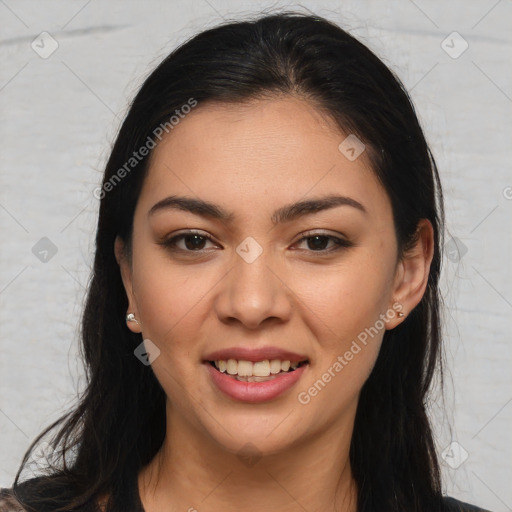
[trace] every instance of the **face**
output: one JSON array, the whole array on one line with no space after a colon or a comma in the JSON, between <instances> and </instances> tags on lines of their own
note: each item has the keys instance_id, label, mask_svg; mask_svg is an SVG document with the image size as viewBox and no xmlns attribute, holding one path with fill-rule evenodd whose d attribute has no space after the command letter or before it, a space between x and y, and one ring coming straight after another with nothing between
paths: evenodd
<instances>
[{"instance_id":1,"label":"face","mask_svg":"<svg viewBox=\"0 0 512 512\"><path fill-rule=\"evenodd\" d=\"M365 151L357 159L349 158L337 148L348 137L305 100L290 97L254 101L242 105L202 104L184 118L155 149L134 215L132 261L123 260L118 239L116 249L130 306L140 324L130 323L129 327L161 350L152 367L168 398L169 420L197 436L234 453L250 441L260 452L273 453L297 445L330 429L351 429L360 390L375 363L384 332L399 322L398 309L414 306L404 290L408 270L398 258L390 200L371 169ZM235 359L219 365L217 370L209 361ZM300 363L295 371L283 371L293 362ZM257 373L255 380L246 374Z\"/></svg>"}]
</instances>

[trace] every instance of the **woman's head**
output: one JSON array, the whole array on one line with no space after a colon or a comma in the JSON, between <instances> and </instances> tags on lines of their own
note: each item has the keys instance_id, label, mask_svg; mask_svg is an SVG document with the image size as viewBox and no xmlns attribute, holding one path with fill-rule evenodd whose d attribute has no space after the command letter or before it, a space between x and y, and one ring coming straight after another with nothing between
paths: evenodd
<instances>
[{"instance_id":1,"label":"woman's head","mask_svg":"<svg viewBox=\"0 0 512 512\"><path fill-rule=\"evenodd\" d=\"M139 321L128 326L158 348L152 368L170 400L173 418L184 429L191 426L205 431L236 454L249 440L262 453L282 452L330 429L350 431L359 393L374 364L385 329L392 329L401 321L397 311L411 312L425 291L432 248L426 224L416 249L399 258L391 202L363 152L356 159L339 149L348 136L305 99L286 95L244 103L201 103L154 149L133 217L130 258L124 258L122 239L118 239L117 253L131 310ZM291 391L270 399L265 395L225 396L212 381L209 361L248 360L249 356L236 353L238 349L259 351L253 361L290 360L288 356L271 355L274 349L297 353L298 361L307 361L306 369ZM315 393L314 384L330 367L335 378ZM342 357L352 348L354 356Z\"/></svg>"},{"instance_id":2,"label":"woman's head","mask_svg":"<svg viewBox=\"0 0 512 512\"><path fill-rule=\"evenodd\" d=\"M295 14L280 14L246 22L227 24L201 33L170 54L146 80L132 104L112 150L102 185L94 271L83 319L83 341L90 385L79 407L67 425L67 437L82 436L73 475L77 482L87 481L82 496L116 488L129 471L137 470L155 456L163 441L167 421L228 452L242 454L245 446L269 456L293 450L324 434L340 445L349 436L352 470L359 487L359 507L405 507L413 511L419 499L432 501L439 490L438 469L424 403L440 345L438 291L443 213L438 175L408 95L395 77L374 54L347 33L323 19ZM214 384L212 360L247 359L232 349L263 349L261 359L307 361L294 387L273 398L229 396ZM150 367L133 355L142 340L141 332L155 358ZM270 347L296 354L268 356ZM139 323L125 323L126 312L133 312ZM102 460L100 471L93 471L95 461Z\"/></svg>"}]
</instances>

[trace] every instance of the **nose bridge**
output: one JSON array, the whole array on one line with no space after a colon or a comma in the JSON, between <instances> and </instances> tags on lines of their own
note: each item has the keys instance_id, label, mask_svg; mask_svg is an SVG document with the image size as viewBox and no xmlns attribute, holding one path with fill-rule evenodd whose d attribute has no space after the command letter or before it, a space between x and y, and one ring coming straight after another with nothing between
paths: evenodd
<instances>
[{"instance_id":1,"label":"nose bridge","mask_svg":"<svg viewBox=\"0 0 512 512\"><path fill-rule=\"evenodd\" d=\"M266 318L277 318L285 321L289 316L291 308L289 300L281 282L271 270L272 264L270 252L264 251L262 247L250 237L238 245L233 261L233 267L223 283L222 290L216 301L217 314L221 320L236 319L249 328L257 328Z\"/></svg>"}]
</instances>

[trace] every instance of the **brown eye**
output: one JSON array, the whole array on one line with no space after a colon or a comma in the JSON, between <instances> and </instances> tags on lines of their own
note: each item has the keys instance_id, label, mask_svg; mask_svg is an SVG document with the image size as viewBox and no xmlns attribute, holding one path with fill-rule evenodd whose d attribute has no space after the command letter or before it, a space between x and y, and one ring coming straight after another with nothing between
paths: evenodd
<instances>
[{"instance_id":1,"label":"brown eye","mask_svg":"<svg viewBox=\"0 0 512 512\"><path fill-rule=\"evenodd\" d=\"M203 249L207 239L203 236L194 234L195 235L186 235L182 237L184 241L185 245L186 248L190 250Z\"/></svg>"},{"instance_id":2,"label":"brown eye","mask_svg":"<svg viewBox=\"0 0 512 512\"><path fill-rule=\"evenodd\" d=\"M344 248L353 246L353 243L348 241L331 235L317 234L313 234L305 237L298 241L299 248L309 251L326 254ZM306 241L306 247L300 247L300 245L304 245Z\"/></svg>"},{"instance_id":3,"label":"brown eye","mask_svg":"<svg viewBox=\"0 0 512 512\"><path fill-rule=\"evenodd\" d=\"M172 251L188 253L195 252L200 252L209 249L207 246L208 243L215 244L209 236L203 234L192 232L186 232L171 237L160 244Z\"/></svg>"},{"instance_id":4,"label":"brown eye","mask_svg":"<svg viewBox=\"0 0 512 512\"><path fill-rule=\"evenodd\" d=\"M329 242L329 237L325 236L315 236L311 237L307 237L307 244L309 249L314 250L325 250L325 249Z\"/></svg>"}]
</instances>

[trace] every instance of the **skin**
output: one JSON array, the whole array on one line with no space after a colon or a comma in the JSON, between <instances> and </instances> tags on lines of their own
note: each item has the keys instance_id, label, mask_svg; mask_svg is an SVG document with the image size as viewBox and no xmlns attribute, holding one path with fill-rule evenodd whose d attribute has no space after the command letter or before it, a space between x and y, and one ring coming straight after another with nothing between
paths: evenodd
<instances>
[{"instance_id":1,"label":"skin","mask_svg":"<svg viewBox=\"0 0 512 512\"><path fill-rule=\"evenodd\" d=\"M365 152L352 162L337 149L346 136L311 104L301 98L285 96L233 105L213 103L199 105L155 148L134 216L133 252L131 260L126 257L122 240L116 239L115 249L131 311L139 322L128 322L127 327L153 342L161 351L151 366L167 395L167 435L160 453L139 473L139 492L146 512L195 510L202 512L261 511L356 511L356 487L350 470L349 449L359 393L375 362L384 332L406 319L388 314L382 328L305 406L298 401L297 394L310 388L349 348L358 335L396 305L407 315L419 302L425 291L433 250L432 224L423 219L418 226L418 243L399 260L390 201L372 171ZM201 361L214 350L236 346L258 347L270 344L306 355L311 363L297 384L277 399L259 404L240 403L222 394L211 381ZM367 213L345 204L274 225L270 220L275 210L296 201L333 195L347 196L361 202ZM173 194L213 202L232 214L231 221L212 219L177 209L161 210L148 217L152 205ZM181 239L178 252L157 242L185 229L196 229L214 239L204 241L199 251ZM264 252L249 264L235 250L250 235ZM346 239L354 245L329 251L336 244L325 238L320 251L304 233ZM258 454L250 466L242 455Z\"/></svg>"}]
</instances>

